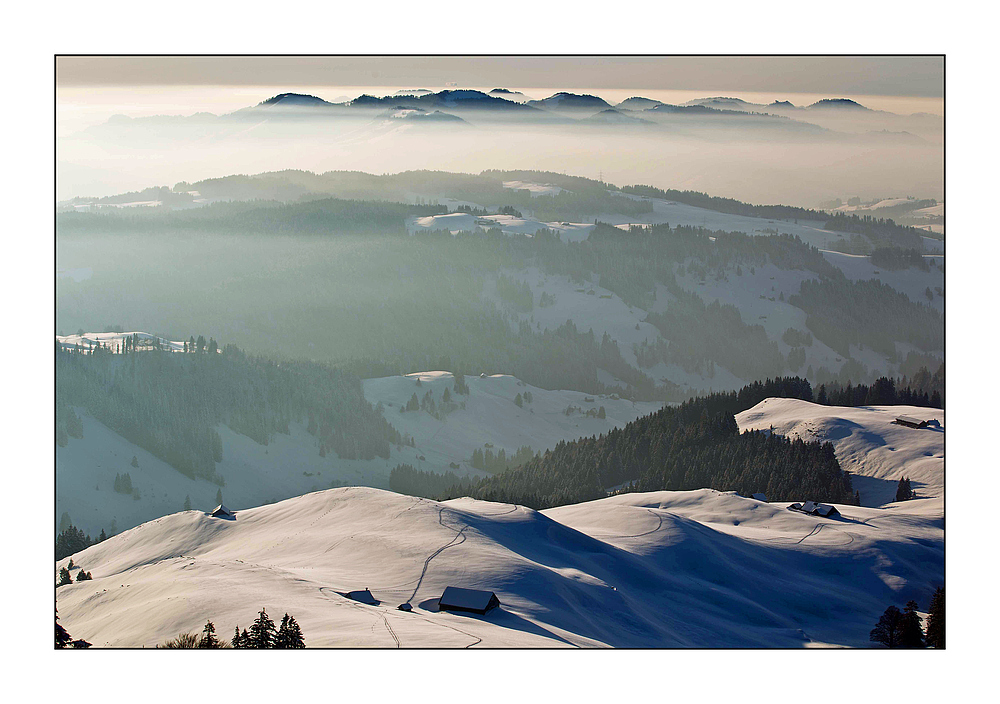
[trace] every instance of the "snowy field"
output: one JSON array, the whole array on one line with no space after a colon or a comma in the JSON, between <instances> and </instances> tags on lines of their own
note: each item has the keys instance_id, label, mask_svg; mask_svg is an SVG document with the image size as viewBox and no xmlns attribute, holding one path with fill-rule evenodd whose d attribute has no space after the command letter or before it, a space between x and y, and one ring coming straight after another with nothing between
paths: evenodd
<instances>
[{"instance_id":1,"label":"snowy field","mask_svg":"<svg viewBox=\"0 0 1000 704\"><path fill-rule=\"evenodd\" d=\"M537 452L554 447L560 441L601 434L660 409L662 404L654 402L634 402L605 395L590 395L575 391L550 391L529 385L510 375L465 376L471 394L467 396L454 394L454 377L450 372L436 371L365 380L363 384L365 397L372 404L383 403L385 418L399 431L414 438L418 454L426 459L411 463L421 470L449 471L449 463L461 464L461 470L450 469L461 475L470 471L468 463L474 450L492 446L494 454L504 447L508 456L525 444ZM424 411L398 412L415 393L420 400L429 392L440 409L445 389L449 390L452 404L458 406L438 419ZM606 419L585 415L587 410L595 410L605 408ZM516 396L531 393L532 402L522 401L522 408L515 404ZM567 416L564 411L571 406L583 410Z\"/></svg>"},{"instance_id":2,"label":"snowy field","mask_svg":"<svg viewBox=\"0 0 1000 704\"><path fill-rule=\"evenodd\" d=\"M453 234L474 231L478 228L488 229L497 228L509 235L532 236L540 230L547 229L555 231L563 242L579 242L587 239L594 228L594 223L544 222L527 216L523 217L497 214L481 216L460 212L441 215L408 218L406 222L407 231L411 234L421 231L447 230Z\"/></svg>"},{"instance_id":3,"label":"snowy field","mask_svg":"<svg viewBox=\"0 0 1000 704\"><path fill-rule=\"evenodd\" d=\"M308 494L276 504L238 511L235 520L212 518L200 511L179 512L144 524L72 556L74 563L91 572L94 580L60 587L56 591L60 620L70 633L99 647L154 646L182 632L198 632L210 618L223 638L231 638L235 627L247 628L262 606L276 621L287 611L301 624L308 647L785 647L870 646L867 635L887 605L914 599L924 605L943 578L943 521L940 511L919 500L887 509L840 506L842 518L824 519L788 511L783 503L768 504L710 490L632 494L538 512L523 507L462 499L441 503L373 489L341 488ZM447 585L495 591L503 606L481 616L438 612L437 601ZM368 587L380 604L367 606L344 597L341 593ZM404 602L413 605L411 614L395 608Z\"/></svg>"},{"instance_id":4,"label":"snowy field","mask_svg":"<svg viewBox=\"0 0 1000 704\"><path fill-rule=\"evenodd\" d=\"M468 466L473 451L491 445L495 454L502 448L510 455L526 444L537 452L554 447L560 441L605 433L661 408L660 403L642 403L573 391L550 391L528 385L511 376L466 377L470 396L453 395L454 409L436 418L425 411L398 412L415 391L420 399L429 391L439 407L446 387L454 394L452 374L446 372L431 372L363 381L364 397L374 405L382 403L385 417L398 431L413 438L415 446L391 446L389 459L343 460L332 452L320 458L318 440L299 423L289 423L289 435L275 434L268 446L261 445L223 425L217 427L223 442L223 460L215 466L227 483L222 489L225 502L232 508L255 506L334 486L357 485L388 488L391 469L404 462L422 470L478 476L480 472ZM67 511L73 524L94 536L109 528L113 518L119 531L181 509L189 496L194 508L214 508L217 486L204 480L192 480L106 427L79 407L76 411L83 424L83 439L70 438L66 447L56 447L56 521ZM140 500L113 491L115 475L127 473L140 493ZM531 392L532 400L519 408L515 403L516 395ZM606 418L586 417L586 410L605 407ZM564 412L569 405L583 410L567 416ZM139 467L130 465L133 455Z\"/></svg>"},{"instance_id":5,"label":"snowy field","mask_svg":"<svg viewBox=\"0 0 1000 704\"><path fill-rule=\"evenodd\" d=\"M824 258L842 270L847 277L853 281L877 279L906 295L913 302L929 305L944 314L944 298L934 290L938 288L945 289L944 273L938 266L944 264L944 256L925 256L924 259L931 265L929 271L925 272L913 267L895 271L886 270L872 264L869 257L843 254L838 252L824 251ZM932 299L927 299L925 292L928 287L932 290Z\"/></svg>"},{"instance_id":6,"label":"snowy field","mask_svg":"<svg viewBox=\"0 0 1000 704\"><path fill-rule=\"evenodd\" d=\"M139 341L139 348L157 346L166 351L177 352L184 352L184 341L169 341L164 338L144 332L135 331L121 333L109 332L76 334L64 336L56 336L57 342L65 349L72 349L77 346L84 350L89 350L99 343L103 347L109 347L113 349L119 349L125 338L138 337Z\"/></svg>"},{"instance_id":7,"label":"snowy field","mask_svg":"<svg viewBox=\"0 0 1000 704\"><path fill-rule=\"evenodd\" d=\"M840 407L815 404L800 400L770 398L737 415L736 420L741 431L773 429L776 434L808 441L831 441L842 468L851 474L852 484L860 492L862 505L873 507L885 506L894 501L898 481L905 476L910 479L914 492L919 499L929 499L928 504L943 513L944 487L944 410L911 406ZM894 423L895 417L905 415L933 422L927 428L916 429ZM893 510L906 511L911 502L892 504Z\"/></svg>"},{"instance_id":8,"label":"snowy field","mask_svg":"<svg viewBox=\"0 0 1000 704\"><path fill-rule=\"evenodd\" d=\"M611 224L668 224L672 227L683 225L730 232L742 232L748 234L795 234L808 244L822 248L842 238L844 234L824 229L821 222L802 221L798 223L788 220L760 218L723 213L667 200L613 192L619 195L635 200L649 202L654 212L637 215L621 216L611 213L600 215L598 219Z\"/></svg>"}]
</instances>

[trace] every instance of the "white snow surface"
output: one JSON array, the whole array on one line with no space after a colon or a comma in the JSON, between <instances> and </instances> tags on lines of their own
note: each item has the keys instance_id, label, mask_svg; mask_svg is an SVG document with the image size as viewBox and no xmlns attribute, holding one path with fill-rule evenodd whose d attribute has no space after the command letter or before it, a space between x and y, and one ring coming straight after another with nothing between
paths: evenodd
<instances>
[{"instance_id":1,"label":"white snow surface","mask_svg":"<svg viewBox=\"0 0 1000 704\"><path fill-rule=\"evenodd\" d=\"M56 335L56 341L66 349L71 349L78 345L81 349L88 350L99 342L103 346L109 346L113 348L121 345L124 339L134 335L138 337L140 347L158 344L164 351L183 352L185 341L172 341L146 332L134 331L121 333L111 332L102 332L98 333L90 332L80 335L76 334L64 336Z\"/></svg>"},{"instance_id":2,"label":"white snow surface","mask_svg":"<svg viewBox=\"0 0 1000 704\"><path fill-rule=\"evenodd\" d=\"M630 494L539 512L519 506L461 499L441 503L368 488L336 488L237 512L234 520L211 517L198 510L177 513L146 523L72 556L73 562L91 573L94 579L57 588L59 619L69 632L100 647L152 647L184 632L198 632L209 618L222 638L231 638L236 627L247 628L263 606L276 622L286 612L296 618L310 647L793 647L842 646L871 647L867 634L888 603L926 602L943 577L943 520L920 500L889 510L841 506L842 519L823 519L789 511L781 504L769 504L711 490ZM495 591L503 606L482 616L438 612L436 602L447 585ZM380 604L369 606L347 599L340 593L368 587ZM410 602L412 614L395 608Z\"/></svg>"},{"instance_id":3,"label":"white snow surface","mask_svg":"<svg viewBox=\"0 0 1000 704\"><path fill-rule=\"evenodd\" d=\"M910 502L893 503L898 481L905 476L910 479L915 494L943 512L944 488L944 410L912 406L879 406L845 407L820 405L796 399L770 398L735 416L740 431L772 429L777 434L806 441L831 442L842 468L851 474L852 486L860 491L862 505L874 507L891 505L895 510L905 511ZM937 423L922 429L916 429L894 423L899 414Z\"/></svg>"},{"instance_id":4,"label":"white snow surface","mask_svg":"<svg viewBox=\"0 0 1000 704\"><path fill-rule=\"evenodd\" d=\"M468 463L474 449L483 449L488 442L495 454L503 447L508 456L526 444L537 452L553 447L561 441L587 436L600 435L660 409L662 404L655 402L637 402L606 396L566 390L550 391L529 385L510 375L465 376L471 394L467 396L454 393L454 375L444 370L364 380L363 386L366 399L372 404L383 403L385 418L400 432L413 437L420 456L427 458L413 464L419 469L449 470L449 464L454 462L463 466L460 475L470 471ZM446 388L451 395L451 402L458 407L438 419L424 411L399 412L415 392L419 400L429 391L439 408ZM587 417L584 412L604 406L607 418ZM530 391L533 400L518 408L514 399ZM568 406L584 409L567 416L564 412ZM415 386L418 378L422 386Z\"/></svg>"},{"instance_id":5,"label":"white snow surface","mask_svg":"<svg viewBox=\"0 0 1000 704\"><path fill-rule=\"evenodd\" d=\"M506 234L532 236L540 230L547 229L555 231L563 242L577 242L586 240L590 233L595 227L593 223L545 222L527 216L521 217L498 214L478 216L460 212L439 215L408 218L406 224L407 229L411 234L421 230L447 230L453 234L474 231L478 228L488 229L497 228Z\"/></svg>"}]
</instances>

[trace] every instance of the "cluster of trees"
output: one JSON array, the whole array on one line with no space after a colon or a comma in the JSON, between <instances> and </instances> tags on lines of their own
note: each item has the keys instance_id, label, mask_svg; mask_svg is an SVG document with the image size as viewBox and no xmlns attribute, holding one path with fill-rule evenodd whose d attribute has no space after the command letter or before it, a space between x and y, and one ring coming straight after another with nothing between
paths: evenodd
<instances>
[{"instance_id":1,"label":"cluster of trees","mask_svg":"<svg viewBox=\"0 0 1000 704\"><path fill-rule=\"evenodd\" d=\"M287 204L274 201L251 200L213 203L202 207L166 212L134 208L124 212L69 212L57 214L57 228L61 236L138 233L146 234L200 232L228 233L242 235L308 235L319 236L361 234L406 236L405 222L408 217L434 215L448 212L447 206L422 206L380 201L364 201L327 198Z\"/></svg>"},{"instance_id":2,"label":"cluster of trees","mask_svg":"<svg viewBox=\"0 0 1000 704\"><path fill-rule=\"evenodd\" d=\"M910 479L906 477L902 477L898 482L895 498L895 501L906 501L915 498L915 495L912 489Z\"/></svg>"},{"instance_id":3,"label":"cluster of trees","mask_svg":"<svg viewBox=\"0 0 1000 704\"><path fill-rule=\"evenodd\" d=\"M874 265L887 270L900 270L910 268L916 268L925 272L929 271L929 266L922 253L922 249L894 247L880 247L873 250L870 256L870 261Z\"/></svg>"},{"instance_id":4,"label":"cluster of trees","mask_svg":"<svg viewBox=\"0 0 1000 704\"><path fill-rule=\"evenodd\" d=\"M265 446L276 433L288 433L289 421L309 422L309 429L323 445L345 459L389 458L389 445L402 442L399 434L364 398L359 378L344 371L309 362L278 362L247 355L230 344L218 355L188 355L157 352L129 355L76 355L65 353L56 354L57 406L84 406L97 420L190 477L201 477L222 485L225 481L216 471L216 463L222 461L222 439L215 427L221 423ZM128 475L116 478L116 490L128 493L132 483Z\"/></svg>"},{"instance_id":5,"label":"cluster of trees","mask_svg":"<svg viewBox=\"0 0 1000 704\"><path fill-rule=\"evenodd\" d=\"M83 438L83 429L82 422L80 418L73 407L62 398L57 395L55 407L55 436L56 442L59 447L67 447L70 437L79 439Z\"/></svg>"},{"instance_id":6,"label":"cluster of trees","mask_svg":"<svg viewBox=\"0 0 1000 704\"><path fill-rule=\"evenodd\" d=\"M280 626L276 628L272 619L267 614L263 607L255 620L248 629L244 629L241 633L237 624L232 643L232 648L255 649L298 649L305 648L305 642L301 629L293 617L286 612L282 619Z\"/></svg>"},{"instance_id":7,"label":"cluster of trees","mask_svg":"<svg viewBox=\"0 0 1000 704\"><path fill-rule=\"evenodd\" d=\"M823 212L798 207L781 205L753 205L730 198L710 196L704 193L695 191L680 191L672 189L663 189L642 185L622 186L622 192L640 196L674 201L718 212L751 217L774 219L801 219L811 221L825 221L829 216Z\"/></svg>"},{"instance_id":8,"label":"cluster of trees","mask_svg":"<svg viewBox=\"0 0 1000 704\"><path fill-rule=\"evenodd\" d=\"M896 380L886 377L880 377L870 385L833 382L829 384L822 384L818 387L816 402L826 405L854 407L876 405L908 405L937 408L944 408L944 362L932 376L926 368L922 368L912 379L903 378Z\"/></svg>"},{"instance_id":9,"label":"cluster of trees","mask_svg":"<svg viewBox=\"0 0 1000 704\"><path fill-rule=\"evenodd\" d=\"M852 504L857 500L848 475L841 470L831 444L788 439L762 432L739 433L734 415L768 396L812 397L808 382L797 377L757 383L735 392L692 399L677 407L667 407L602 436L562 443L518 467L483 479L460 491L448 490L447 497L468 494L480 499L514 503L540 508L591 500L605 496L615 486L627 491L683 490L707 487L744 493L763 492L777 500L813 495L822 501Z\"/></svg>"},{"instance_id":10,"label":"cluster of trees","mask_svg":"<svg viewBox=\"0 0 1000 704\"><path fill-rule=\"evenodd\" d=\"M118 474L117 472L113 485L114 491L120 493L132 496L137 499L141 496L137 488L133 486L131 478L128 472L123 473L125 474Z\"/></svg>"},{"instance_id":11,"label":"cluster of trees","mask_svg":"<svg viewBox=\"0 0 1000 704\"><path fill-rule=\"evenodd\" d=\"M806 325L815 337L845 357L850 357L850 345L867 346L894 361L897 359L895 342L906 341L925 351L941 350L944 346L944 326L941 314L926 305L912 302L908 297L876 279L854 282L843 279L804 280L799 293L789 298L789 303L807 312Z\"/></svg>"},{"instance_id":12,"label":"cluster of trees","mask_svg":"<svg viewBox=\"0 0 1000 704\"><path fill-rule=\"evenodd\" d=\"M56 560L60 560L68 556L81 551L92 545L102 542L108 538L103 528L97 539L92 539L89 534L85 534L81 529L69 524L57 534L55 545L55 550Z\"/></svg>"},{"instance_id":13,"label":"cluster of trees","mask_svg":"<svg viewBox=\"0 0 1000 704\"><path fill-rule=\"evenodd\" d=\"M925 633L922 626L916 601L910 600L901 612L895 605L890 605L882 615L875 627L870 633L870 641L884 645L889 648L917 648L932 647L937 649L945 647L945 608L944 587L939 587L932 597L929 608Z\"/></svg>"},{"instance_id":14,"label":"cluster of trees","mask_svg":"<svg viewBox=\"0 0 1000 704\"><path fill-rule=\"evenodd\" d=\"M783 334L782 340L788 345L792 347L810 347L813 343L813 336L808 332L789 327Z\"/></svg>"},{"instance_id":15,"label":"cluster of trees","mask_svg":"<svg viewBox=\"0 0 1000 704\"><path fill-rule=\"evenodd\" d=\"M645 321L654 325L669 342L659 339L653 344L644 342L637 346L636 354L641 366L650 366L659 361L678 364L686 371L707 375L709 362L720 364L737 376L743 378L750 378L779 375L785 370L785 361L776 342L769 340L763 325L745 325L736 306L719 304L718 300L706 305L697 294L679 291L663 313L648 313Z\"/></svg>"},{"instance_id":16,"label":"cluster of trees","mask_svg":"<svg viewBox=\"0 0 1000 704\"><path fill-rule=\"evenodd\" d=\"M526 281L518 280L500 273L497 278L497 295L514 310L519 313L530 313L533 309L533 296L530 287Z\"/></svg>"},{"instance_id":17,"label":"cluster of trees","mask_svg":"<svg viewBox=\"0 0 1000 704\"><path fill-rule=\"evenodd\" d=\"M416 411L421 410L440 420L445 415L459 406L453 401L451 391L445 387L440 403L435 401L433 397L433 390L428 390L419 400L416 392L414 392L406 404L400 406L400 413ZM464 407L464 400L461 405ZM419 379L417 385L420 385Z\"/></svg>"},{"instance_id":18,"label":"cluster of trees","mask_svg":"<svg viewBox=\"0 0 1000 704\"><path fill-rule=\"evenodd\" d=\"M60 569L59 576L57 583L57 588L65 585L72 584L74 580L71 574L72 569L80 568L75 581L80 582L93 580L91 573L86 571L78 565L75 565L72 558L69 563Z\"/></svg>"},{"instance_id":19,"label":"cluster of trees","mask_svg":"<svg viewBox=\"0 0 1000 704\"><path fill-rule=\"evenodd\" d=\"M450 471L443 473L431 472L419 470L408 464L399 464L391 471L389 479L389 489L398 493L427 498L438 498L450 490L465 495L470 482Z\"/></svg>"},{"instance_id":20,"label":"cluster of trees","mask_svg":"<svg viewBox=\"0 0 1000 704\"><path fill-rule=\"evenodd\" d=\"M823 229L862 235L872 242L875 248L904 248L922 250L923 246L921 238L924 232L914 227L901 225L888 218L880 218L870 215L862 215L843 213L834 213L826 221Z\"/></svg>"},{"instance_id":21,"label":"cluster of trees","mask_svg":"<svg viewBox=\"0 0 1000 704\"><path fill-rule=\"evenodd\" d=\"M504 471L510 468L520 466L536 456L530 446L522 446L515 452L508 456L504 448L500 448L495 454L490 447L474 449L469 464L474 468L493 473Z\"/></svg>"}]
</instances>

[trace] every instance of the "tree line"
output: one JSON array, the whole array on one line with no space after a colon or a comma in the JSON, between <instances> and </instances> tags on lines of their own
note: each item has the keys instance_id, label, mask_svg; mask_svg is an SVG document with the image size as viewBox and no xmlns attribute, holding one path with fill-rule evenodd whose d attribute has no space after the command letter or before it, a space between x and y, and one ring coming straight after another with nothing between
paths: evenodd
<instances>
[{"instance_id":1,"label":"tree line","mask_svg":"<svg viewBox=\"0 0 1000 704\"><path fill-rule=\"evenodd\" d=\"M306 423L323 450L335 452L343 459L389 458L389 445L401 443L403 438L364 397L359 378L347 372L312 362L278 362L246 354L229 344L220 355L188 355L154 351L127 355L80 355L58 350L56 356L57 441L60 409L65 423L70 423L72 407L82 407L115 432L192 478L200 477L224 486L224 478L217 473L216 464L222 461L222 442L216 427L221 424L266 446L276 433L288 434L290 421ZM132 481L127 477L117 477L116 490L128 490Z\"/></svg>"},{"instance_id":2,"label":"tree line","mask_svg":"<svg viewBox=\"0 0 1000 704\"><path fill-rule=\"evenodd\" d=\"M522 504L537 509L592 500L606 496L609 491L683 490L709 488L746 494L762 492L776 500L809 498L819 501L853 504L859 501L847 474L842 471L830 443L806 442L757 431L740 433L733 415L771 396L812 399L811 389L807 381L794 377L757 382L738 391L694 398L676 407L667 407L601 436L560 443L555 447L517 467L446 492L444 498L466 495L485 500Z\"/></svg>"}]
</instances>

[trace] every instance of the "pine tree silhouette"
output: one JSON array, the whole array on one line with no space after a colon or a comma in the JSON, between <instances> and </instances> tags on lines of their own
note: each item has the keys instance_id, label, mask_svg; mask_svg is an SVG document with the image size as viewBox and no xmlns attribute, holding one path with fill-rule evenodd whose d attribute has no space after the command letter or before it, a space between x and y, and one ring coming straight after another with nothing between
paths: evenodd
<instances>
[{"instance_id":1,"label":"pine tree silhouette","mask_svg":"<svg viewBox=\"0 0 1000 704\"><path fill-rule=\"evenodd\" d=\"M900 638L899 647L904 648L921 648L925 647L924 636L921 625L920 617L917 613L918 605L915 601L910 600L904 608Z\"/></svg>"},{"instance_id":2,"label":"pine tree silhouette","mask_svg":"<svg viewBox=\"0 0 1000 704\"><path fill-rule=\"evenodd\" d=\"M938 587L931 599L928 612L926 634L926 642L929 647L938 648L945 648L945 592L943 587Z\"/></svg>"},{"instance_id":3,"label":"pine tree silhouette","mask_svg":"<svg viewBox=\"0 0 1000 704\"><path fill-rule=\"evenodd\" d=\"M55 648L61 649L62 648L66 648L72 640L72 638L65 629L58 621L58 612L56 609L55 632Z\"/></svg>"},{"instance_id":4,"label":"pine tree silhouette","mask_svg":"<svg viewBox=\"0 0 1000 704\"><path fill-rule=\"evenodd\" d=\"M277 649L294 649L305 648L304 640L300 628L294 618L286 612L282 619L277 635L274 646Z\"/></svg>"},{"instance_id":5,"label":"pine tree silhouette","mask_svg":"<svg viewBox=\"0 0 1000 704\"><path fill-rule=\"evenodd\" d=\"M198 648L215 649L221 647L221 643L215 635L215 628L213 623L209 619L204 627L202 637L199 641L197 646Z\"/></svg>"},{"instance_id":6,"label":"pine tree silhouette","mask_svg":"<svg viewBox=\"0 0 1000 704\"><path fill-rule=\"evenodd\" d=\"M277 635L274 623L268 616L263 606L257 618L253 623L249 629L249 643L246 647L260 649L272 648Z\"/></svg>"},{"instance_id":7,"label":"pine tree silhouette","mask_svg":"<svg viewBox=\"0 0 1000 704\"><path fill-rule=\"evenodd\" d=\"M870 633L870 641L885 644L889 649L900 647L900 639L902 634L903 624L903 615L896 606L889 606L880 618L876 626Z\"/></svg>"}]
</instances>

